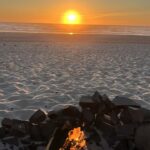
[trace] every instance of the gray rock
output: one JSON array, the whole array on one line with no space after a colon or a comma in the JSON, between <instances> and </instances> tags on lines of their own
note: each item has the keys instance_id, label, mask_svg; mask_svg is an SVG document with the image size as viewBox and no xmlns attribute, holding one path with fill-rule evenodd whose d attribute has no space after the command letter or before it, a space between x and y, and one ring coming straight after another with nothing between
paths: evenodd
<instances>
[{"instance_id":1,"label":"gray rock","mask_svg":"<svg viewBox=\"0 0 150 150\"><path fill-rule=\"evenodd\" d=\"M3 127L7 128L11 128L13 124L12 120L8 118L4 118L1 123Z\"/></svg>"},{"instance_id":2,"label":"gray rock","mask_svg":"<svg viewBox=\"0 0 150 150\"><path fill-rule=\"evenodd\" d=\"M93 123L94 123L95 115L89 110L91 109L84 109L82 112L82 121L86 124L84 125L89 126Z\"/></svg>"},{"instance_id":3,"label":"gray rock","mask_svg":"<svg viewBox=\"0 0 150 150\"><path fill-rule=\"evenodd\" d=\"M128 143L128 141L127 140L124 140L120 141L114 149L115 150L129 150Z\"/></svg>"},{"instance_id":4,"label":"gray rock","mask_svg":"<svg viewBox=\"0 0 150 150\"><path fill-rule=\"evenodd\" d=\"M141 110L144 116L144 122L150 122L150 110L143 108L141 108Z\"/></svg>"},{"instance_id":5,"label":"gray rock","mask_svg":"<svg viewBox=\"0 0 150 150\"><path fill-rule=\"evenodd\" d=\"M133 124L127 124L125 125L119 125L115 126L115 130L117 138L119 138L119 140L122 139L120 140L125 139L133 139L135 134L135 130L137 126Z\"/></svg>"},{"instance_id":6,"label":"gray rock","mask_svg":"<svg viewBox=\"0 0 150 150\"><path fill-rule=\"evenodd\" d=\"M42 123L40 123L39 126L40 134L42 138L42 140L44 140L48 141L56 127L56 124L52 122L48 121L50 122Z\"/></svg>"},{"instance_id":7,"label":"gray rock","mask_svg":"<svg viewBox=\"0 0 150 150\"><path fill-rule=\"evenodd\" d=\"M43 122L46 118L47 117L44 111L40 110L36 111L30 118L29 121L32 123L39 124L37 123Z\"/></svg>"},{"instance_id":8,"label":"gray rock","mask_svg":"<svg viewBox=\"0 0 150 150\"><path fill-rule=\"evenodd\" d=\"M141 107L138 103L134 102L136 101L125 97L120 96L116 96L113 100L112 102L113 102L115 106L130 106L140 108Z\"/></svg>"},{"instance_id":9,"label":"gray rock","mask_svg":"<svg viewBox=\"0 0 150 150\"><path fill-rule=\"evenodd\" d=\"M28 121L23 121L14 119L12 120L13 124L11 128L10 134L15 136L18 137L22 137L28 134L29 132L30 125Z\"/></svg>"},{"instance_id":10,"label":"gray rock","mask_svg":"<svg viewBox=\"0 0 150 150\"><path fill-rule=\"evenodd\" d=\"M137 149L140 150L150 150L150 124L144 124L146 125L141 125L137 130L135 136L135 144Z\"/></svg>"},{"instance_id":11,"label":"gray rock","mask_svg":"<svg viewBox=\"0 0 150 150\"><path fill-rule=\"evenodd\" d=\"M40 130L39 125L32 125L30 128L30 133L31 139L35 140L36 141L41 141L42 139L40 132ZM43 138L43 140L44 140L44 139Z\"/></svg>"},{"instance_id":12,"label":"gray rock","mask_svg":"<svg viewBox=\"0 0 150 150\"><path fill-rule=\"evenodd\" d=\"M69 105L69 106L63 109L63 115L65 116L77 118L80 118L81 114L77 107Z\"/></svg>"},{"instance_id":13,"label":"gray rock","mask_svg":"<svg viewBox=\"0 0 150 150\"><path fill-rule=\"evenodd\" d=\"M142 110L140 109L129 107L125 109L121 112L120 117L120 118L122 122L127 124L130 123L142 123L144 120L144 115Z\"/></svg>"},{"instance_id":14,"label":"gray rock","mask_svg":"<svg viewBox=\"0 0 150 150\"><path fill-rule=\"evenodd\" d=\"M102 97L104 103L107 109L106 108L106 112L108 109L108 111L113 109L115 106L113 102L112 104L112 102L108 97L108 96L104 94ZM101 106L100 105L100 107L101 107Z\"/></svg>"},{"instance_id":15,"label":"gray rock","mask_svg":"<svg viewBox=\"0 0 150 150\"><path fill-rule=\"evenodd\" d=\"M101 95L100 96L99 92L96 91L92 97L91 97L93 101L100 104L103 103L103 99Z\"/></svg>"},{"instance_id":16,"label":"gray rock","mask_svg":"<svg viewBox=\"0 0 150 150\"><path fill-rule=\"evenodd\" d=\"M3 142L11 145L15 145L18 146L19 144L19 142L17 138L15 137L8 137L6 138L5 138L2 140Z\"/></svg>"},{"instance_id":17,"label":"gray rock","mask_svg":"<svg viewBox=\"0 0 150 150\"><path fill-rule=\"evenodd\" d=\"M49 117L51 121L55 122L57 125L55 126L63 126L66 121L68 121L74 126L80 122L81 118L81 113L78 109L78 108L71 105L67 105L69 106L66 106L61 109L56 110L48 112L48 117Z\"/></svg>"},{"instance_id":18,"label":"gray rock","mask_svg":"<svg viewBox=\"0 0 150 150\"><path fill-rule=\"evenodd\" d=\"M83 110L84 109L87 108L91 109L91 112L95 113L98 109L99 106L97 102L93 101L92 97L90 96L82 96L79 102L79 104Z\"/></svg>"},{"instance_id":19,"label":"gray rock","mask_svg":"<svg viewBox=\"0 0 150 150\"><path fill-rule=\"evenodd\" d=\"M2 127L0 129L0 139L5 137L6 136L5 129L6 128Z\"/></svg>"}]
</instances>

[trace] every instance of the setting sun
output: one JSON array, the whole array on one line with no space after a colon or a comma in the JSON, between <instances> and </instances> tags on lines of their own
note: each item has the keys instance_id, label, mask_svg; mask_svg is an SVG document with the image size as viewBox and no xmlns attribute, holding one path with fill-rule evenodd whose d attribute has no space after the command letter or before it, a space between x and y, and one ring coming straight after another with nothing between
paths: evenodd
<instances>
[{"instance_id":1,"label":"setting sun","mask_svg":"<svg viewBox=\"0 0 150 150\"><path fill-rule=\"evenodd\" d=\"M75 11L71 10L69 11L68 11L64 14L62 22L64 24L81 24L81 17L79 13Z\"/></svg>"}]
</instances>

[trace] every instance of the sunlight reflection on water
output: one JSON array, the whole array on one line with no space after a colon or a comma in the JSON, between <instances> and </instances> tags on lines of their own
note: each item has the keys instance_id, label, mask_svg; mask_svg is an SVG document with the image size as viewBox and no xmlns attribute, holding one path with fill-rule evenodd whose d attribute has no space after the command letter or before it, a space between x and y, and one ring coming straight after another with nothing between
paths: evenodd
<instances>
[{"instance_id":1,"label":"sunlight reflection on water","mask_svg":"<svg viewBox=\"0 0 150 150\"><path fill-rule=\"evenodd\" d=\"M71 32L67 34L71 35L75 35L74 34L73 32Z\"/></svg>"}]
</instances>

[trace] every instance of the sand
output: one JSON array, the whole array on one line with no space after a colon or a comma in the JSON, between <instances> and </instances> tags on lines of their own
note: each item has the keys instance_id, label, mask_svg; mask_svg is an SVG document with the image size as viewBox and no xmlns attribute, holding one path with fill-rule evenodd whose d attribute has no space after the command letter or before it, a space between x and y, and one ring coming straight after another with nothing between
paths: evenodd
<instances>
[{"instance_id":1,"label":"sand","mask_svg":"<svg viewBox=\"0 0 150 150\"><path fill-rule=\"evenodd\" d=\"M132 98L141 103L145 107L150 109L150 37L138 36L132 36L86 35L59 35L41 34L7 33L0 33L0 121L5 117L21 119L28 119L33 112L40 108L47 111L67 104L75 104L75 106L82 95L93 94L93 92L97 90L102 94L106 93L109 97L113 98L118 95L123 95Z\"/></svg>"}]
</instances>

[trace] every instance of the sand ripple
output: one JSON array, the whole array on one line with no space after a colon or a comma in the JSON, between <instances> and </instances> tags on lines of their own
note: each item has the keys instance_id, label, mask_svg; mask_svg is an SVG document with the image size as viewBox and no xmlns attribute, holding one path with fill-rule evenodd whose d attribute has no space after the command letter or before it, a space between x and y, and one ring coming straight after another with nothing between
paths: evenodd
<instances>
[{"instance_id":1,"label":"sand ripple","mask_svg":"<svg viewBox=\"0 0 150 150\"><path fill-rule=\"evenodd\" d=\"M122 95L130 97L143 102L149 109L150 95L150 44L130 43L130 44L111 43L107 44L97 43L73 43L62 42L56 41L58 42L43 42L39 43L33 42L9 42L4 45L0 42L0 116L0 120L4 117L12 117L23 119L27 119L36 109L41 108L48 110L56 105L69 104L76 104L78 101L80 96L92 93L96 90L100 91L102 94L105 93L112 98L117 95Z\"/></svg>"}]
</instances>

